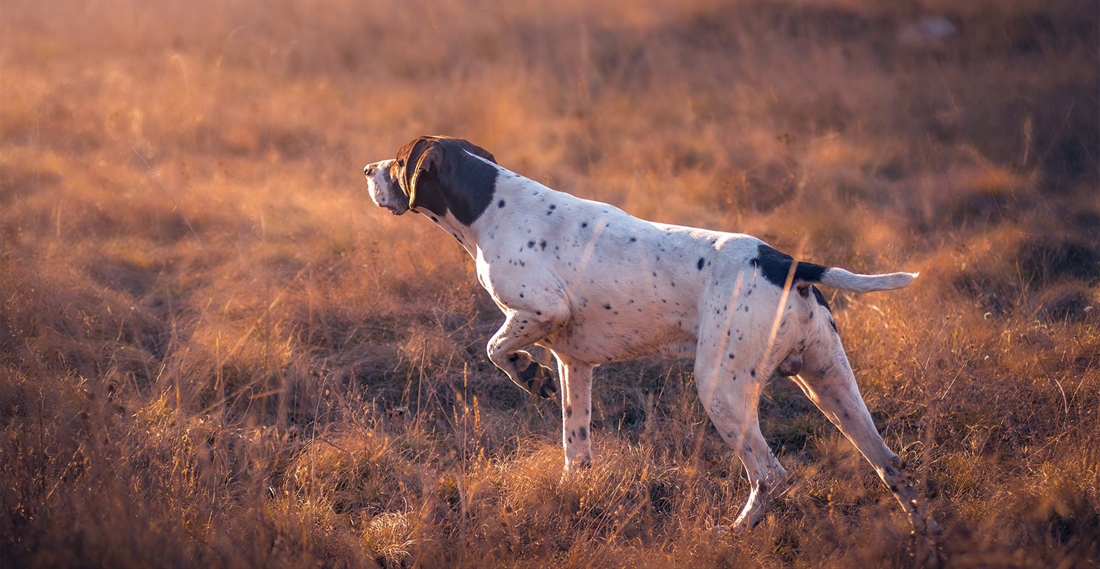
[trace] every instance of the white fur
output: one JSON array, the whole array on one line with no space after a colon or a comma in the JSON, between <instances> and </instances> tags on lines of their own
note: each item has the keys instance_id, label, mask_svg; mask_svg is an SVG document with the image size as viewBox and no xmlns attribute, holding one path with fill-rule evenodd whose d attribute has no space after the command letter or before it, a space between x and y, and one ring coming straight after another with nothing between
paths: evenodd
<instances>
[{"instance_id":1,"label":"white fur","mask_svg":"<svg viewBox=\"0 0 1100 569\"><path fill-rule=\"evenodd\" d=\"M761 519L767 502L787 476L760 432L756 407L763 384L787 358L798 362L802 373L793 379L859 449L904 506L915 526L922 522L915 508L916 494L907 481L897 456L884 445L862 400L827 307L818 301L805 283L789 289L770 283L753 264L762 241L747 235L655 223L635 218L614 206L561 193L495 165L498 171L492 205L468 228L448 214L440 218L421 211L458 239L476 261L477 277L506 315L505 323L488 343L489 358L519 385L535 393L550 376L540 367L534 380L522 376L536 365L522 348L536 344L552 350L558 362L566 472L591 461L590 415L592 370L597 364L627 360L653 353L695 358L695 380L703 405L716 428L744 464L751 487L750 496L736 523L749 529ZM820 283L858 292L907 286L916 274L858 275L839 269L827 269ZM381 206L400 209L401 191L376 174L368 177L372 201ZM382 171L389 160L371 165Z\"/></svg>"}]
</instances>

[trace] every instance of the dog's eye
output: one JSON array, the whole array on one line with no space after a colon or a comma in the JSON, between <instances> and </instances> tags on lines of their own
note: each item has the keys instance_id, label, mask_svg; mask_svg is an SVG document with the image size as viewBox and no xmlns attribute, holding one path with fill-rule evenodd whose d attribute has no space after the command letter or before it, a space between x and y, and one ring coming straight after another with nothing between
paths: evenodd
<instances>
[{"instance_id":1,"label":"dog's eye","mask_svg":"<svg viewBox=\"0 0 1100 569\"><path fill-rule=\"evenodd\" d=\"M400 167L404 167L405 165L405 161L403 160L399 160L398 159L397 164Z\"/></svg>"}]
</instances>

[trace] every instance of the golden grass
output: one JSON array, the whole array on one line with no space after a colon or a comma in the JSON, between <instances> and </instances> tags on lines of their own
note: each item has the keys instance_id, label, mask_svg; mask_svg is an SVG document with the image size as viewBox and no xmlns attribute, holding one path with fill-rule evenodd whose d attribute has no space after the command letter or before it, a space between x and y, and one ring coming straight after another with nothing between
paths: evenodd
<instances>
[{"instance_id":1,"label":"golden grass","mask_svg":"<svg viewBox=\"0 0 1100 569\"><path fill-rule=\"evenodd\" d=\"M770 384L761 403L763 429L793 478L764 523L749 536L722 533L747 497L739 466L704 418L686 362L646 360L599 368L594 392L594 467L582 477L561 482L560 415L553 403L526 400L484 356L484 343L502 320L459 247L422 220L387 216L369 204L360 170L418 134L443 133L472 139L509 168L555 187L661 221L751 233L815 261L863 271L920 270L923 277L903 292L858 296L827 291L867 403L885 439L907 459L945 532L940 543L948 567L1085 567L1100 564L1100 65L1095 2L882 3L818 0L791 4L398 2L193 4L155 2L5 3L0 11L0 555L9 566L318 566L899 567L913 564L906 521L863 459L788 381ZM898 39L925 16L949 17L959 35L924 45Z\"/></svg>"}]
</instances>

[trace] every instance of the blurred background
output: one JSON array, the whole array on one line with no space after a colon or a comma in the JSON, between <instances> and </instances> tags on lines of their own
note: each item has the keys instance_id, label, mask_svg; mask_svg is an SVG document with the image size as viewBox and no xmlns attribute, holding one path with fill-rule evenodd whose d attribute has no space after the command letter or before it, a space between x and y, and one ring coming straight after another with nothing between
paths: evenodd
<instances>
[{"instance_id":1,"label":"blurred background","mask_svg":"<svg viewBox=\"0 0 1100 569\"><path fill-rule=\"evenodd\" d=\"M594 468L582 481L561 485L560 412L554 402L529 401L484 356L484 344L504 319L473 276L473 263L454 241L415 216L392 217L370 204L361 170L420 134L464 137L492 152L503 166L556 189L609 203L656 221L753 234L798 257L863 272L922 271L921 279L904 291L858 296L826 291L866 400L887 443L907 460L945 533L936 543L948 567L1082 567L1100 564L1100 5L1093 1L703 2L302 2L7 1L0 10L0 554L12 566L552 566L911 566L914 549L903 514L859 454L788 381L773 381L760 404L764 433L793 478L766 521L749 536L722 534L748 496L740 468L696 402L690 362L647 359L597 369L594 391Z\"/></svg>"}]
</instances>

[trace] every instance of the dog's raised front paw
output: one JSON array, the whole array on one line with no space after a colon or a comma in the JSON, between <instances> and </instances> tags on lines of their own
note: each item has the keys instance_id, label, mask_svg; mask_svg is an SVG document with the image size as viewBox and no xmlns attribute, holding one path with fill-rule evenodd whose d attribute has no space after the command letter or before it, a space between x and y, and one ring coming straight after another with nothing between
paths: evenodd
<instances>
[{"instance_id":1,"label":"dog's raised front paw","mask_svg":"<svg viewBox=\"0 0 1100 569\"><path fill-rule=\"evenodd\" d=\"M548 399L552 398L557 391L557 387L553 377L552 371L547 367L533 361L528 367L519 373L520 377L523 381L521 385L530 393Z\"/></svg>"}]
</instances>

